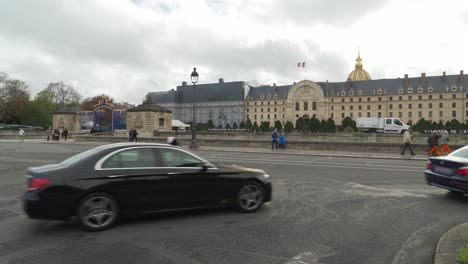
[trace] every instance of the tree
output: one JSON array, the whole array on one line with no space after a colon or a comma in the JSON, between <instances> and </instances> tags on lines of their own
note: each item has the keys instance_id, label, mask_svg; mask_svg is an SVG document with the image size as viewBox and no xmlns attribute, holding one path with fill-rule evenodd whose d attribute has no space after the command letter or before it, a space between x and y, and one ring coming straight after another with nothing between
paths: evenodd
<instances>
[{"instance_id":1,"label":"tree","mask_svg":"<svg viewBox=\"0 0 468 264\"><path fill-rule=\"evenodd\" d=\"M320 123L320 132L325 132L325 130L326 122L323 118Z\"/></svg>"},{"instance_id":2,"label":"tree","mask_svg":"<svg viewBox=\"0 0 468 264\"><path fill-rule=\"evenodd\" d=\"M57 104L58 108L59 109L63 108L67 106L75 106L79 104L81 97L78 92L74 89L72 85L68 85L60 81L61 82L50 83L46 89L47 90L48 90L53 93L55 103Z\"/></svg>"},{"instance_id":3,"label":"tree","mask_svg":"<svg viewBox=\"0 0 468 264\"><path fill-rule=\"evenodd\" d=\"M114 99L107 95L103 94L99 95L98 95L84 99L82 103L81 104L81 109L90 111L94 110L95 106L99 104L105 99L108 104L112 104L114 103Z\"/></svg>"},{"instance_id":4,"label":"tree","mask_svg":"<svg viewBox=\"0 0 468 264\"><path fill-rule=\"evenodd\" d=\"M0 122L11 124L21 124L21 113L24 112L28 105L30 96L28 91L28 87L25 82L15 79L10 79L6 73L0 73Z\"/></svg>"},{"instance_id":5,"label":"tree","mask_svg":"<svg viewBox=\"0 0 468 264\"><path fill-rule=\"evenodd\" d=\"M253 125L250 119L247 119L246 125L245 128L249 131L251 131L253 129Z\"/></svg>"},{"instance_id":6,"label":"tree","mask_svg":"<svg viewBox=\"0 0 468 264\"><path fill-rule=\"evenodd\" d=\"M299 117L296 121L295 129L298 131L308 131L307 123L306 119L305 121L302 117Z\"/></svg>"},{"instance_id":7,"label":"tree","mask_svg":"<svg viewBox=\"0 0 468 264\"><path fill-rule=\"evenodd\" d=\"M342 122L341 128L342 132L346 127L350 127L355 131L357 130L356 126L356 122L349 117L346 117Z\"/></svg>"},{"instance_id":8,"label":"tree","mask_svg":"<svg viewBox=\"0 0 468 264\"><path fill-rule=\"evenodd\" d=\"M52 126L52 113L48 111L48 110L44 108L36 101L30 101L27 106L21 114L21 123L33 126L37 126L45 128L48 128Z\"/></svg>"},{"instance_id":9,"label":"tree","mask_svg":"<svg viewBox=\"0 0 468 264\"><path fill-rule=\"evenodd\" d=\"M245 129L246 127L246 125L244 121L241 121L240 125L239 126L240 129Z\"/></svg>"},{"instance_id":10,"label":"tree","mask_svg":"<svg viewBox=\"0 0 468 264\"><path fill-rule=\"evenodd\" d=\"M270 129L269 122L261 122L261 124L259 128L261 132L268 132Z\"/></svg>"},{"instance_id":11,"label":"tree","mask_svg":"<svg viewBox=\"0 0 468 264\"><path fill-rule=\"evenodd\" d=\"M292 132L294 130L294 126L292 122L291 121L287 121L285 125L284 130L286 132Z\"/></svg>"},{"instance_id":12,"label":"tree","mask_svg":"<svg viewBox=\"0 0 468 264\"><path fill-rule=\"evenodd\" d=\"M217 128L219 129L223 129L223 127L221 123L220 123Z\"/></svg>"},{"instance_id":13,"label":"tree","mask_svg":"<svg viewBox=\"0 0 468 264\"><path fill-rule=\"evenodd\" d=\"M283 129L281 121L277 120L276 122L275 120L274 127L275 128L279 130L279 131L283 130Z\"/></svg>"},{"instance_id":14,"label":"tree","mask_svg":"<svg viewBox=\"0 0 468 264\"><path fill-rule=\"evenodd\" d=\"M228 122L225 126L225 129L230 130L231 128L230 124Z\"/></svg>"},{"instance_id":15,"label":"tree","mask_svg":"<svg viewBox=\"0 0 468 264\"><path fill-rule=\"evenodd\" d=\"M143 100L143 104L153 104L153 102L152 98L149 93L148 93Z\"/></svg>"},{"instance_id":16,"label":"tree","mask_svg":"<svg viewBox=\"0 0 468 264\"><path fill-rule=\"evenodd\" d=\"M431 123L423 118L420 118L417 123L411 128L415 131L417 131L423 133L424 131L432 129L431 128Z\"/></svg>"},{"instance_id":17,"label":"tree","mask_svg":"<svg viewBox=\"0 0 468 264\"><path fill-rule=\"evenodd\" d=\"M259 127L256 121L253 123L252 129L256 132L258 132L256 131L260 128Z\"/></svg>"},{"instance_id":18,"label":"tree","mask_svg":"<svg viewBox=\"0 0 468 264\"><path fill-rule=\"evenodd\" d=\"M458 120L454 119L452 121L451 119L450 129L457 130L457 129L461 129L462 127L461 123Z\"/></svg>"},{"instance_id":19,"label":"tree","mask_svg":"<svg viewBox=\"0 0 468 264\"><path fill-rule=\"evenodd\" d=\"M234 122L233 126L233 130L237 130L238 128L238 126L236 122Z\"/></svg>"},{"instance_id":20,"label":"tree","mask_svg":"<svg viewBox=\"0 0 468 264\"><path fill-rule=\"evenodd\" d=\"M313 132L319 132L320 130L320 122L316 117L312 117L312 118L308 120L308 130L312 131Z\"/></svg>"},{"instance_id":21,"label":"tree","mask_svg":"<svg viewBox=\"0 0 468 264\"><path fill-rule=\"evenodd\" d=\"M215 126L212 120L210 118L207 123L207 127L208 129L212 129L216 127Z\"/></svg>"},{"instance_id":22,"label":"tree","mask_svg":"<svg viewBox=\"0 0 468 264\"><path fill-rule=\"evenodd\" d=\"M331 118L329 118L326 122L324 132L334 133L336 132L336 128L334 120Z\"/></svg>"}]
</instances>

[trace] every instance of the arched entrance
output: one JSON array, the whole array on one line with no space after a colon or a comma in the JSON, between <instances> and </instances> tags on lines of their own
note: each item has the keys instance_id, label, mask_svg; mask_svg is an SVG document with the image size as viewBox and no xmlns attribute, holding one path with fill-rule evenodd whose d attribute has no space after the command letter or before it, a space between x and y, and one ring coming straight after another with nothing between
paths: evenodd
<instances>
[{"instance_id":1,"label":"arched entrance","mask_svg":"<svg viewBox=\"0 0 468 264\"><path fill-rule=\"evenodd\" d=\"M294 122L300 117L303 119L309 119L312 117L316 117L320 119L327 118L328 114L326 106L326 102L323 89L320 85L311 81L305 80L292 85L293 86L288 93L287 101L286 120Z\"/></svg>"},{"instance_id":2,"label":"arched entrance","mask_svg":"<svg viewBox=\"0 0 468 264\"><path fill-rule=\"evenodd\" d=\"M106 98L105 98L101 100L100 99L99 104L98 104L94 107L93 112L93 130L97 132L113 132L114 130L114 109L113 105L108 103Z\"/></svg>"}]
</instances>

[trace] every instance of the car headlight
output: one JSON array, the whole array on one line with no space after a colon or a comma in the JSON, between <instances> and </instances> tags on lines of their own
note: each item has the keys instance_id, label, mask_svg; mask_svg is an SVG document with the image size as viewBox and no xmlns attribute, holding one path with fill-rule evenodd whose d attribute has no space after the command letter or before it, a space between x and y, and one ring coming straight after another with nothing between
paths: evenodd
<instances>
[{"instance_id":1,"label":"car headlight","mask_svg":"<svg viewBox=\"0 0 468 264\"><path fill-rule=\"evenodd\" d=\"M263 176L264 178L269 179L270 177L270 175L266 173L264 173Z\"/></svg>"}]
</instances>

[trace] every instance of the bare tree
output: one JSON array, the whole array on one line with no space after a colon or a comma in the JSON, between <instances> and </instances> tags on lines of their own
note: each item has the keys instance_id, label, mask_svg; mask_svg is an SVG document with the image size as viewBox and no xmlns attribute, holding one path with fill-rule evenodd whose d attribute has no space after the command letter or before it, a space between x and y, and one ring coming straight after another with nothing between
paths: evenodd
<instances>
[{"instance_id":1,"label":"bare tree","mask_svg":"<svg viewBox=\"0 0 468 264\"><path fill-rule=\"evenodd\" d=\"M74 89L72 85L68 85L60 81L61 82L50 83L46 89L47 90L48 90L53 94L55 103L57 104L58 109L63 108L67 106L79 105L81 97L79 93Z\"/></svg>"}]
</instances>

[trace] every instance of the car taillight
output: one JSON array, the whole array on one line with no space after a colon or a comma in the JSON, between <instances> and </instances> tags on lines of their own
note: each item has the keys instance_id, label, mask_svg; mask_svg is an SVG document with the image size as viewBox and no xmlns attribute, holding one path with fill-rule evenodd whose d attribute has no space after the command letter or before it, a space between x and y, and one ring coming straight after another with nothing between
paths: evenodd
<instances>
[{"instance_id":1,"label":"car taillight","mask_svg":"<svg viewBox=\"0 0 468 264\"><path fill-rule=\"evenodd\" d=\"M50 180L49 179L39 178L34 178L30 180L29 185L27 189L27 191L31 191L40 189L45 187L46 186L50 184Z\"/></svg>"},{"instance_id":2,"label":"car taillight","mask_svg":"<svg viewBox=\"0 0 468 264\"><path fill-rule=\"evenodd\" d=\"M461 175L466 176L468 175L468 167L462 167L457 170L457 174Z\"/></svg>"},{"instance_id":3,"label":"car taillight","mask_svg":"<svg viewBox=\"0 0 468 264\"><path fill-rule=\"evenodd\" d=\"M432 164L430 160L428 160L426 164L426 169L432 169Z\"/></svg>"}]
</instances>

